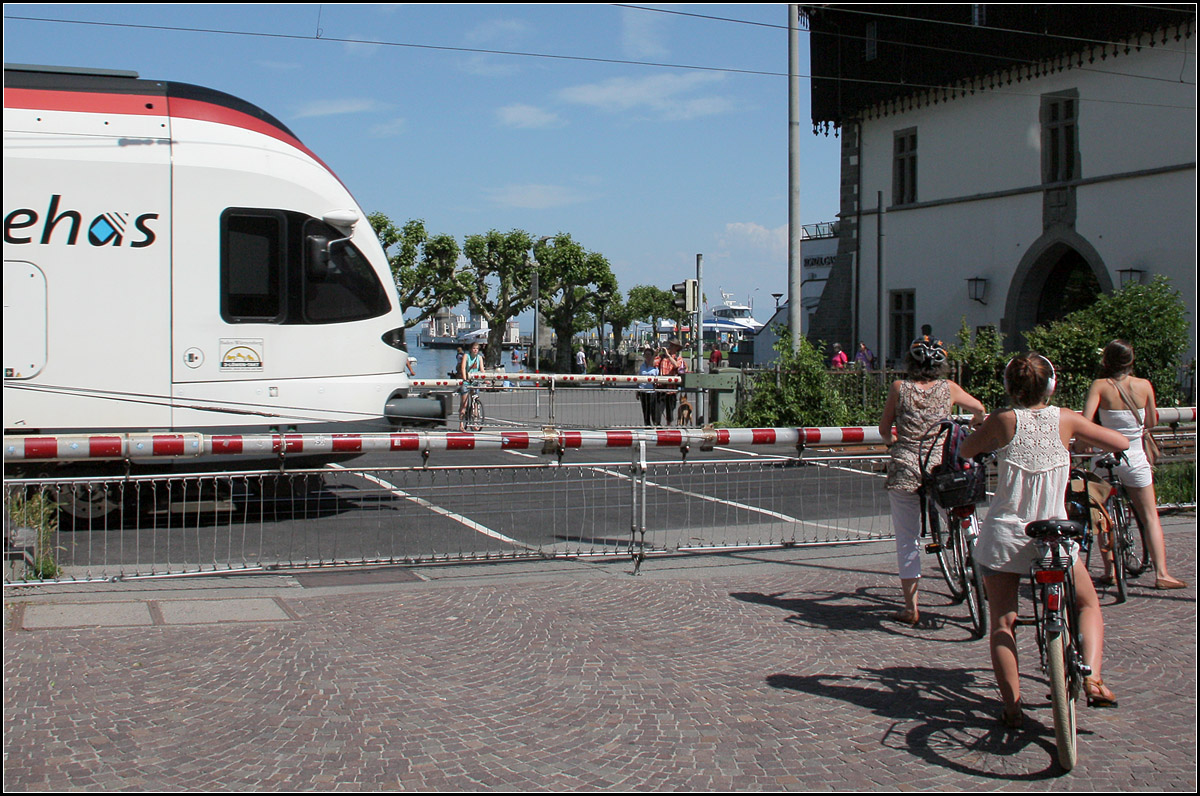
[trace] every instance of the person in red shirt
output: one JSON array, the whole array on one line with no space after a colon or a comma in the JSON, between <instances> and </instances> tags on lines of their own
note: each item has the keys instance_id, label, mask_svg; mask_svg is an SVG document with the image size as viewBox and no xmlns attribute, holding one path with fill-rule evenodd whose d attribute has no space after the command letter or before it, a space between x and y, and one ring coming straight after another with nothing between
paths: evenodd
<instances>
[{"instance_id":1,"label":"person in red shirt","mask_svg":"<svg viewBox=\"0 0 1200 796\"><path fill-rule=\"evenodd\" d=\"M679 355L683 347L677 338L669 338L665 352L660 353L656 363L659 369L659 375L666 376L681 375L687 371L686 361ZM676 387L667 387L660 391L660 397L667 425L673 424L678 392Z\"/></svg>"},{"instance_id":2,"label":"person in red shirt","mask_svg":"<svg viewBox=\"0 0 1200 796\"><path fill-rule=\"evenodd\" d=\"M719 344L714 344L711 351L709 359L710 367L710 372L715 372L720 367L722 360L722 353Z\"/></svg>"},{"instance_id":3,"label":"person in red shirt","mask_svg":"<svg viewBox=\"0 0 1200 796\"><path fill-rule=\"evenodd\" d=\"M834 354L832 358L831 364L834 369L843 369L847 366L848 358L841 346L840 343L834 343L833 346Z\"/></svg>"}]
</instances>

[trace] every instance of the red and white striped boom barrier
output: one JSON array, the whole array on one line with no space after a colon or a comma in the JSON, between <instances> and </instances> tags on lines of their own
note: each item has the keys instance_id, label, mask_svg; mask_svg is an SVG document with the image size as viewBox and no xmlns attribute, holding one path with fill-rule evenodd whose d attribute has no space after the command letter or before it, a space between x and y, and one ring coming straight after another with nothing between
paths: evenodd
<instances>
[{"instance_id":1,"label":"red and white striped boom barrier","mask_svg":"<svg viewBox=\"0 0 1200 796\"><path fill-rule=\"evenodd\" d=\"M849 427L841 428L684 429L672 428L590 431L547 429L540 431L508 430L489 432L434 432L412 431L372 434L299 434L220 435L145 433L110 435L16 436L4 438L4 461L132 460L218 456L275 457L292 455L343 454L470 450L522 450L539 449L545 452L579 449L631 448L643 442L649 447L722 446L881 444L880 436L876 428Z\"/></svg>"},{"instance_id":2,"label":"red and white striped boom barrier","mask_svg":"<svg viewBox=\"0 0 1200 796\"><path fill-rule=\"evenodd\" d=\"M494 385L506 382L531 384L535 386L565 384L596 386L608 386L652 383L659 386L678 386L682 384L682 376L652 376L601 374L554 374L520 373L508 374L500 372L476 374L468 382ZM414 379L410 381L414 388L458 388L463 384L463 380L455 378L444 379Z\"/></svg>"},{"instance_id":3,"label":"red and white striped boom barrier","mask_svg":"<svg viewBox=\"0 0 1200 796\"><path fill-rule=\"evenodd\" d=\"M541 450L547 453L575 449L631 448L644 442L649 447L697 447L703 450L715 446L783 446L798 447L884 444L877 427L814 427L806 428L669 428L614 430L564 430L548 428L540 431L504 430L485 432L454 432L408 431L372 434L288 434L206 435L195 433L142 433L46 436L4 436L4 461L134 460L220 456L275 457L279 456L470 450ZM1159 424L1196 423L1197 413L1195 407L1159 409Z\"/></svg>"}]
</instances>

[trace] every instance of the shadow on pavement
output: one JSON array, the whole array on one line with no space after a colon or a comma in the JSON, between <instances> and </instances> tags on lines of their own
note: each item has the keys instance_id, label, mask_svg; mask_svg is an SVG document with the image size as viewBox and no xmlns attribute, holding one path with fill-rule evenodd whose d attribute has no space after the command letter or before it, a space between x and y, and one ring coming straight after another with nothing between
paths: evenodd
<instances>
[{"instance_id":1,"label":"shadow on pavement","mask_svg":"<svg viewBox=\"0 0 1200 796\"><path fill-rule=\"evenodd\" d=\"M992 687L991 669L952 669L917 666L896 666L876 669L860 668L861 675L769 675L765 681L772 687L855 704L896 722L881 742L887 747L904 750L929 763L959 773L1008 781L1036 781L1063 775L1057 763L1053 730L1031 717L1027 703L1024 727L1018 731L1003 730L998 721L999 700L981 696L980 690ZM1041 682L1027 684L1026 695L1046 687ZM1041 770L1028 770L1040 759L1046 762ZM1081 742L1088 733L1081 731Z\"/></svg>"}]
</instances>

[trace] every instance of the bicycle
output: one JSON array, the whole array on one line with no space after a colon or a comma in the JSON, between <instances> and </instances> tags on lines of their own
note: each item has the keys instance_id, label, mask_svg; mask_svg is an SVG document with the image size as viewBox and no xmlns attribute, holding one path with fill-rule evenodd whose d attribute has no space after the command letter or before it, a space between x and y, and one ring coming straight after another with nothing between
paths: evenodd
<instances>
[{"instance_id":1,"label":"bicycle","mask_svg":"<svg viewBox=\"0 0 1200 796\"><path fill-rule=\"evenodd\" d=\"M1114 471L1124 453L1106 453L1096 460L1095 466L1107 471L1105 479L1113 488L1105 505L1110 521L1109 539L1111 548L1113 579L1118 591L1118 604L1127 600L1127 578L1137 577L1145 571L1151 562L1140 521L1132 509L1132 505L1124 488ZM1135 534L1131 517L1138 525Z\"/></svg>"},{"instance_id":2,"label":"bicycle","mask_svg":"<svg viewBox=\"0 0 1200 796\"><path fill-rule=\"evenodd\" d=\"M932 541L925 546L926 553L936 553L939 566L955 604L967 602L974 638L984 638L987 633L988 615L981 571L974 560L974 546L980 531L975 505L986 495L986 467L983 459L962 467L945 462L932 470L927 467L932 448L923 465L923 484L920 494L923 536L928 531ZM938 422L933 438L935 442L943 433L954 434L966 424L950 419ZM941 534L943 512L948 537L944 545ZM931 497L936 507L930 512L928 503Z\"/></svg>"},{"instance_id":3,"label":"bicycle","mask_svg":"<svg viewBox=\"0 0 1200 796\"><path fill-rule=\"evenodd\" d=\"M1086 679L1091 676L1091 667L1083 662L1079 618L1072 569L1072 547L1078 545L1085 550L1090 538L1085 524L1072 520L1039 520L1026 525L1026 534L1037 544L1039 555L1030 567L1033 592L1033 619L1041 663L1049 682L1058 761L1065 771L1073 770L1078 758L1076 707Z\"/></svg>"},{"instance_id":4,"label":"bicycle","mask_svg":"<svg viewBox=\"0 0 1200 796\"><path fill-rule=\"evenodd\" d=\"M463 430L475 432L482 430L484 420L484 412L483 405L478 393L478 387L473 384L464 384L465 391L462 397L463 404L461 410L460 423Z\"/></svg>"}]
</instances>

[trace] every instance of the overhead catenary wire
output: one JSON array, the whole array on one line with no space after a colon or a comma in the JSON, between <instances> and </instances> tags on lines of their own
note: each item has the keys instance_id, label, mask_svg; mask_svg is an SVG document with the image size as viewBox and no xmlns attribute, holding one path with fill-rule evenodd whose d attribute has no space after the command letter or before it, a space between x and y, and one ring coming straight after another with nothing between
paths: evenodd
<instances>
[{"instance_id":1,"label":"overhead catenary wire","mask_svg":"<svg viewBox=\"0 0 1200 796\"><path fill-rule=\"evenodd\" d=\"M491 55L697 71L768 77L788 77L785 72L690 64L510 50L325 36L320 29L314 34L294 34L171 25L154 25L143 23L105 22L90 20L69 20L7 14L5 20L80 25L158 31L305 41L318 41L345 44L356 44L483 55ZM961 87L954 85L928 84L883 80L836 78L841 80L869 85L893 86L908 91L957 91ZM1194 110L1195 106L1127 100L1080 98L1085 101L1107 104ZM992 88L993 93L1016 96L1035 96L1028 92L1006 89ZM1097 70L1107 74L1138 79L1165 80L1156 78ZM947 51L951 54L984 56L990 54L964 51ZM836 79L799 75L802 80ZM1009 66L1027 65L1019 62ZM715 17L719 21L734 21ZM762 22L763 27L775 27ZM1183 81L1167 80L1172 83Z\"/></svg>"}]
</instances>

